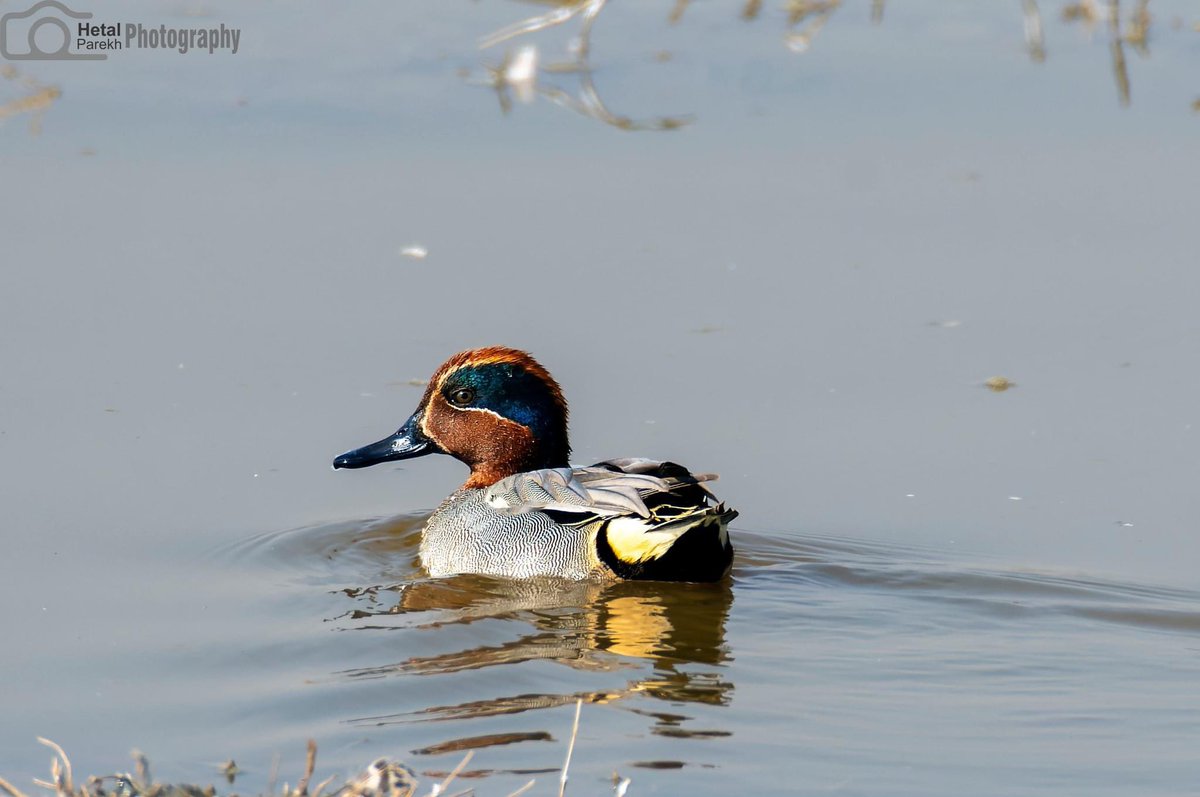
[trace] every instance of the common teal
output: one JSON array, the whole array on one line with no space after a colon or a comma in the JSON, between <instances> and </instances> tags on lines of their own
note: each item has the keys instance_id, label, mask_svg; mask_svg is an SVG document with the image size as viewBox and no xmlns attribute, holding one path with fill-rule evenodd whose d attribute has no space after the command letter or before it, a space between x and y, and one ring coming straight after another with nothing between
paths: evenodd
<instances>
[{"instance_id":1,"label":"common teal","mask_svg":"<svg viewBox=\"0 0 1200 797\"><path fill-rule=\"evenodd\" d=\"M357 468L434 453L450 454L472 468L469 479L443 502L425 523L420 546L421 565L433 576L472 573L512 577L555 576L577 579L593 577L681 581L716 581L728 574L733 554L726 525L738 514L717 501L704 483L716 479L714 474L693 474L678 464L647 459L616 459L578 468L569 466L568 408L559 385L530 354L506 347L488 347L458 353L445 362L431 378L418 408L394 435L336 457L333 468Z\"/></svg>"}]
</instances>

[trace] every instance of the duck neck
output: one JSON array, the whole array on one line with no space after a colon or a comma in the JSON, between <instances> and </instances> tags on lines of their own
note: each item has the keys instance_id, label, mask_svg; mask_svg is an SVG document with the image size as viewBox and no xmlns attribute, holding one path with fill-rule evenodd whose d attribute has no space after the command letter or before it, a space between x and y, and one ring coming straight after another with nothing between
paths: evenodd
<instances>
[{"instance_id":1,"label":"duck neck","mask_svg":"<svg viewBox=\"0 0 1200 797\"><path fill-rule=\"evenodd\" d=\"M542 446L530 452L520 452L510 456L500 457L491 457L475 462L466 462L471 468L471 473L468 479L463 485L463 489L480 489L488 487L503 479L518 473L544 469L569 467L569 449L564 438L561 446L553 447Z\"/></svg>"}]
</instances>

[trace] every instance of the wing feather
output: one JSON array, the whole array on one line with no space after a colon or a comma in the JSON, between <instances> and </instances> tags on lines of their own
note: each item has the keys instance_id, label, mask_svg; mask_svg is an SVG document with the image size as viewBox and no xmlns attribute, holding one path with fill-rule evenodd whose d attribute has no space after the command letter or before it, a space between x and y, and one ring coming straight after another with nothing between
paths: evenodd
<instances>
[{"instance_id":1,"label":"wing feather","mask_svg":"<svg viewBox=\"0 0 1200 797\"><path fill-rule=\"evenodd\" d=\"M726 526L738 513L728 509L711 494L705 483L716 479L715 474L693 474L675 463L644 459L623 459L601 462L590 467L545 469L515 474L492 484L483 495L488 506L507 515L541 511L562 526L595 528L597 554L607 567L621 577L676 580L681 577L717 580L727 571L732 554ZM695 569L699 559L706 563L701 571Z\"/></svg>"},{"instance_id":2,"label":"wing feather","mask_svg":"<svg viewBox=\"0 0 1200 797\"><path fill-rule=\"evenodd\" d=\"M630 515L649 519L653 514L646 501L648 496L672 492L687 485L695 485L706 495L716 499L703 483L718 478L715 474L692 474L679 466L643 458L607 460L591 467L543 469L515 474L499 481L487 488L484 499L492 508L511 514L542 510L550 510L606 517Z\"/></svg>"}]
</instances>

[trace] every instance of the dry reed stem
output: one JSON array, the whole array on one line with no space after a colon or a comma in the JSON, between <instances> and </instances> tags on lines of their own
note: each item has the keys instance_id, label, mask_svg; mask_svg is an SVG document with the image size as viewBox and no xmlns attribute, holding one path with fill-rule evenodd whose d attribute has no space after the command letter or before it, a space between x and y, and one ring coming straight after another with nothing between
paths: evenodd
<instances>
[{"instance_id":1,"label":"dry reed stem","mask_svg":"<svg viewBox=\"0 0 1200 797\"><path fill-rule=\"evenodd\" d=\"M1026 44L1026 48L1032 60L1039 63L1045 61L1046 53L1044 35L1040 12L1036 0L1023 0L1022 4L1024 17L1024 28Z\"/></svg>"},{"instance_id":2,"label":"dry reed stem","mask_svg":"<svg viewBox=\"0 0 1200 797\"><path fill-rule=\"evenodd\" d=\"M673 25L679 23L682 19L691 0L677 0L668 15L668 22Z\"/></svg>"},{"instance_id":3,"label":"dry reed stem","mask_svg":"<svg viewBox=\"0 0 1200 797\"><path fill-rule=\"evenodd\" d=\"M154 782L148 758L136 750L132 752L138 775L118 774L91 777L75 792L72 765L63 748L56 743L39 737L38 741L52 749L56 753L51 763L51 781L34 780L37 785L55 792L55 797L112 797L116 794L125 794L131 797L164 797L171 794L195 797L216 797L214 786L203 787L184 783L174 785ZM411 771L386 759L380 759L367 770L367 774L350 781L329 793L328 797L415 797L416 780L404 779L404 783L393 783L389 777L380 778L377 768L382 768L384 774L397 769L411 776ZM308 740L304 773L293 790L285 783L280 791L276 788L280 759L278 752L273 756L269 789L261 797L309 797L309 788L316 766L317 746L315 740ZM474 786L448 796L447 788L463 772L474 756L474 750L467 752L455 768L440 783L434 784L426 797L465 797L474 793ZM567 751L560 776L559 797L564 795L574 748L578 735L583 699L576 700L576 709ZM0 777L0 797L30 797L6 780ZM331 775L316 786L310 797L321 797L335 777ZM527 793L537 782L532 779L506 797L518 797ZM104 781L117 780L119 788L115 793L105 792Z\"/></svg>"},{"instance_id":4,"label":"dry reed stem","mask_svg":"<svg viewBox=\"0 0 1200 797\"><path fill-rule=\"evenodd\" d=\"M271 766L269 772L268 787L267 794L274 794L276 789L277 783L280 760L279 752L273 754Z\"/></svg>"},{"instance_id":5,"label":"dry reed stem","mask_svg":"<svg viewBox=\"0 0 1200 797\"><path fill-rule=\"evenodd\" d=\"M582 703L582 699L578 699L576 705L576 709L572 731L565 760L560 778L559 797L564 797L568 777L568 772L577 735L579 725Z\"/></svg>"},{"instance_id":6,"label":"dry reed stem","mask_svg":"<svg viewBox=\"0 0 1200 797\"><path fill-rule=\"evenodd\" d=\"M441 795L452 781L460 774L472 758L474 754L473 750L467 752L462 760L446 777L434 790L432 794L437 795Z\"/></svg>"},{"instance_id":7,"label":"dry reed stem","mask_svg":"<svg viewBox=\"0 0 1200 797\"><path fill-rule=\"evenodd\" d=\"M28 797L25 794L15 787L11 785L8 781L1 777L0 778L0 790L5 792L12 797Z\"/></svg>"},{"instance_id":8,"label":"dry reed stem","mask_svg":"<svg viewBox=\"0 0 1200 797\"><path fill-rule=\"evenodd\" d=\"M37 737L38 742L52 749L56 754L56 758L51 761L51 773L54 783L49 783L35 779L35 784L55 790L62 797L70 797L74 794L73 773L71 763L63 748L51 740L41 737Z\"/></svg>"},{"instance_id":9,"label":"dry reed stem","mask_svg":"<svg viewBox=\"0 0 1200 797\"><path fill-rule=\"evenodd\" d=\"M336 775L330 775L330 776L318 784L314 793L314 797L321 797L326 787L335 779Z\"/></svg>"},{"instance_id":10,"label":"dry reed stem","mask_svg":"<svg viewBox=\"0 0 1200 797\"><path fill-rule=\"evenodd\" d=\"M565 23L585 9L583 5L556 8L548 13L532 17L502 28L480 39L478 45L480 49L486 49L516 37L530 33L539 31Z\"/></svg>"},{"instance_id":11,"label":"dry reed stem","mask_svg":"<svg viewBox=\"0 0 1200 797\"><path fill-rule=\"evenodd\" d=\"M507 797L518 797L526 792L534 786L536 781L531 779L531 780L515 791L511 792Z\"/></svg>"},{"instance_id":12,"label":"dry reed stem","mask_svg":"<svg viewBox=\"0 0 1200 797\"><path fill-rule=\"evenodd\" d=\"M306 760L304 773L297 785L296 794L302 797L306 797L308 792L308 785L314 772L317 748L315 740L309 739L307 743Z\"/></svg>"}]
</instances>

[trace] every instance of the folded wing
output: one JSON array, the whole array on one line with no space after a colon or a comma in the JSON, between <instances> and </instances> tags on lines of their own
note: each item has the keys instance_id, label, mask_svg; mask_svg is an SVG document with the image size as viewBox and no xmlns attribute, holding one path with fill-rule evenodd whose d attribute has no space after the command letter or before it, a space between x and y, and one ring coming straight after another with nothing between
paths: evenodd
<instances>
[{"instance_id":1,"label":"folded wing","mask_svg":"<svg viewBox=\"0 0 1200 797\"><path fill-rule=\"evenodd\" d=\"M546 469L519 473L499 481L487 489L485 500L493 508L513 515L533 511L552 511L606 517L633 515L649 519L653 510L647 503L648 497L660 494L676 494L681 498L700 499L699 506L705 506L712 495L702 483L717 479L715 474L692 474L687 469L673 463L640 458L609 460L589 467Z\"/></svg>"}]
</instances>

